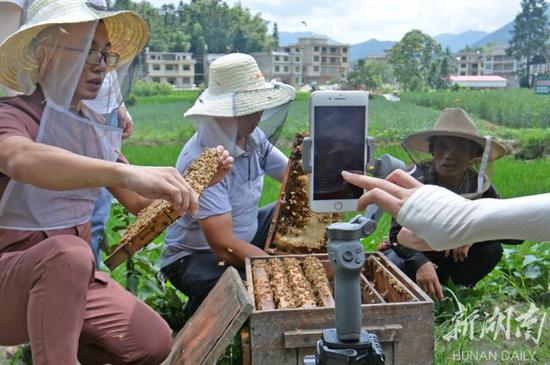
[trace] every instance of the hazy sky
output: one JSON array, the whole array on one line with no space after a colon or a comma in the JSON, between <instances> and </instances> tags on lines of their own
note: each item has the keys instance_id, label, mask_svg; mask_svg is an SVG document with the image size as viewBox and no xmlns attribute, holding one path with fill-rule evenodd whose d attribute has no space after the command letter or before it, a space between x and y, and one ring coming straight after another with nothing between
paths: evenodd
<instances>
[{"instance_id":1,"label":"hazy sky","mask_svg":"<svg viewBox=\"0 0 550 365\"><path fill-rule=\"evenodd\" d=\"M240 3L254 13L260 12L263 18L271 22L269 27L270 31L273 22L277 22L279 31L309 31L326 35L338 41L353 44L373 38L380 40L398 40L410 29L419 29L433 36L443 33L459 33L469 30L494 31L513 19L520 10L520 0L355 0L241 0ZM178 4L180 0L148 0L156 6L169 3ZM235 4L237 0L226 0L230 4ZM184 0L185 4L191 0Z\"/></svg>"}]
</instances>

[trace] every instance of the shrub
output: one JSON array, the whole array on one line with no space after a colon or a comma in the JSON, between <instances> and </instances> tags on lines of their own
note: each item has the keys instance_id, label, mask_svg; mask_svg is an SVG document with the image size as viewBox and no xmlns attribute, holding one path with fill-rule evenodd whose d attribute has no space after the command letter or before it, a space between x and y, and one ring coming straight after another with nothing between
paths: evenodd
<instances>
[{"instance_id":1,"label":"shrub","mask_svg":"<svg viewBox=\"0 0 550 365\"><path fill-rule=\"evenodd\" d=\"M130 93L127 98L126 97L125 103L127 106L131 106L136 105L138 100L136 95L132 93Z\"/></svg>"},{"instance_id":2,"label":"shrub","mask_svg":"<svg viewBox=\"0 0 550 365\"><path fill-rule=\"evenodd\" d=\"M139 80L134 83L132 89L132 93L138 96L145 96L166 95L171 95L174 91L172 85L165 83L159 83Z\"/></svg>"}]
</instances>

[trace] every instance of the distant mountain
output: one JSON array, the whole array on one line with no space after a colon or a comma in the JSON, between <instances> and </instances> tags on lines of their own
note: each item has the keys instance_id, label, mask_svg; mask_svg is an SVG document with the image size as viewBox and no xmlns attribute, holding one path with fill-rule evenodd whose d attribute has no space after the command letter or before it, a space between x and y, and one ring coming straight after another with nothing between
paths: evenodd
<instances>
[{"instance_id":1,"label":"distant mountain","mask_svg":"<svg viewBox=\"0 0 550 365\"><path fill-rule=\"evenodd\" d=\"M384 51L391 49L396 42L394 41L381 41L374 39L373 39L360 43L352 45L350 51L350 58L352 63L358 60L358 59L365 58L370 55L380 55L384 54Z\"/></svg>"},{"instance_id":2,"label":"distant mountain","mask_svg":"<svg viewBox=\"0 0 550 365\"><path fill-rule=\"evenodd\" d=\"M506 44L513 38L511 32L514 27L515 20L511 21L502 27L491 33L481 39L473 44L471 45L475 47L480 47L486 45L487 43ZM550 6L545 13L550 20Z\"/></svg>"},{"instance_id":3,"label":"distant mountain","mask_svg":"<svg viewBox=\"0 0 550 365\"><path fill-rule=\"evenodd\" d=\"M476 47L481 47L489 43L503 44L507 44L511 40L512 36L510 32L513 30L514 24L514 21L508 23L502 27L482 38L476 42L470 45Z\"/></svg>"},{"instance_id":4,"label":"distant mountain","mask_svg":"<svg viewBox=\"0 0 550 365\"><path fill-rule=\"evenodd\" d=\"M312 32L279 32L279 45L282 47L287 46L293 44L297 44L300 37L320 36L326 38L332 43L340 44L340 42L330 38L330 37Z\"/></svg>"},{"instance_id":5,"label":"distant mountain","mask_svg":"<svg viewBox=\"0 0 550 365\"><path fill-rule=\"evenodd\" d=\"M488 35L488 33L483 31L468 31L458 34L454 34L446 33L434 36L433 38L438 41L444 50L448 47L450 48L451 52L455 53L463 49L468 45L472 45L484 37Z\"/></svg>"}]
</instances>

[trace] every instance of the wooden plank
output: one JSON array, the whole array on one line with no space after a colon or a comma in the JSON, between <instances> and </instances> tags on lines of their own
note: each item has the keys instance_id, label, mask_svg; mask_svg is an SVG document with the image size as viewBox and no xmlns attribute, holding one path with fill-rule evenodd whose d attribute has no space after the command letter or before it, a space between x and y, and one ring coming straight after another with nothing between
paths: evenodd
<instances>
[{"instance_id":1,"label":"wooden plank","mask_svg":"<svg viewBox=\"0 0 550 365\"><path fill-rule=\"evenodd\" d=\"M252 265L250 257L246 257L245 260L245 268L246 278L245 285L246 283L247 292L252 302L254 303L254 287L252 271Z\"/></svg>"},{"instance_id":2,"label":"wooden plank","mask_svg":"<svg viewBox=\"0 0 550 365\"><path fill-rule=\"evenodd\" d=\"M396 340L392 342L382 342L383 347L388 356L387 365L434 364L434 348L433 307L432 303L413 302L409 303L387 303L362 305L362 326L369 328L397 325L403 328L398 336L396 327L395 337L381 332L380 335L387 341ZM249 324L250 328L252 360L254 364L298 364L295 348L285 348L285 331L293 331L318 330L335 326L335 317L334 308L315 308L307 310L295 309L252 313ZM310 344L306 348L314 345Z\"/></svg>"},{"instance_id":3,"label":"wooden plank","mask_svg":"<svg viewBox=\"0 0 550 365\"><path fill-rule=\"evenodd\" d=\"M401 283L399 279L386 269L383 264L379 261L379 257L372 255L367 260L365 267L363 271L367 277L374 283L375 288L387 302L404 302L417 301L418 299L406 286Z\"/></svg>"},{"instance_id":4,"label":"wooden plank","mask_svg":"<svg viewBox=\"0 0 550 365\"><path fill-rule=\"evenodd\" d=\"M242 365L252 365L251 357L250 344L250 336L249 331L247 327L244 327L241 331L241 336L242 358Z\"/></svg>"},{"instance_id":5,"label":"wooden plank","mask_svg":"<svg viewBox=\"0 0 550 365\"><path fill-rule=\"evenodd\" d=\"M256 309L261 310L271 310L275 309L275 305L273 295L273 293L266 268L267 267L255 264L260 261L256 261L252 271L254 288L256 296L255 301Z\"/></svg>"},{"instance_id":6,"label":"wooden plank","mask_svg":"<svg viewBox=\"0 0 550 365\"><path fill-rule=\"evenodd\" d=\"M319 301L319 305L325 307L334 307L335 304L330 285L326 276L321 278L319 277L318 272L326 272L325 267L319 259L307 256L302 262L302 266L304 270L304 274L314 290Z\"/></svg>"},{"instance_id":7,"label":"wooden plank","mask_svg":"<svg viewBox=\"0 0 550 365\"><path fill-rule=\"evenodd\" d=\"M233 268L229 267L209 294L175 339L171 354L165 361L164 365L185 365L189 364L206 365L215 364L244 323L252 311L254 306L244 287L237 271ZM223 302L223 311L219 308Z\"/></svg>"},{"instance_id":8,"label":"wooden plank","mask_svg":"<svg viewBox=\"0 0 550 365\"><path fill-rule=\"evenodd\" d=\"M129 257L134 253L151 242L157 237L180 216L178 213L172 210L163 210L152 224L143 228L136 235L134 239L126 243L118 245L113 252L109 255L105 261L106 266L111 270L113 270L126 260Z\"/></svg>"},{"instance_id":9,"label":"wooden plank","mask_svg":"<svg viewBox=\"0 0 550 365\"><path fill-rule=\"evenodd\" d=\"M284 331L285 348L293 348L314 347L316 343L321 337L323 329L311 329L309 330L294 330ZM403 329L402 325L398 324L388 324L381 326L368 326L362 327L363 330L367 330L369 333L373 333L377 335L380 342L395 342L399 341L402 335Z\"/></svg>"},{"instance_id":10,"label":"wooden plank","mask_svg":"<svg viewBox=\"0 0 550 365\"><path fill-rule=\"evenodd\" d=\"M362 273L359 279L361 279L362 295L362 303L364 304L381 303L385 303L385 301L382 297L374 287L366 278Z\"/></svg>"}]
</instances>

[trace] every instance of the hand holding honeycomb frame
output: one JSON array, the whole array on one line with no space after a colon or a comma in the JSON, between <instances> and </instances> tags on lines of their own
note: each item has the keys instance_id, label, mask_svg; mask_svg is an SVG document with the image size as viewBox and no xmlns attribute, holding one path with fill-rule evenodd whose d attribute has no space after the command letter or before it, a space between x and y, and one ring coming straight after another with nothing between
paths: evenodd
<instances>
[{"instance_id":1,"label":"hand holding honeycomb frame","mask_svg":"<svg viewBox=\"0 0 550 365\"><path fill-rule=\"evenodd\" d=\"M179 212L174 210L169 202L161 199L157 199L139 213L135 222L128 227L117 246L105 261L106 266L113 270L133 254L156 238L177 219L180 217ZM219 165L219 157L216 149L210 148L206 148L201 154L188 168L185 172L183 176L198 196L200 196L203 190L209 185L217 170Z\"/></svg>"}]
</instances>

